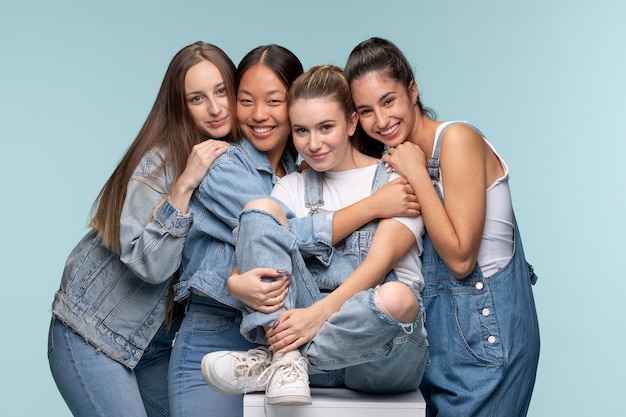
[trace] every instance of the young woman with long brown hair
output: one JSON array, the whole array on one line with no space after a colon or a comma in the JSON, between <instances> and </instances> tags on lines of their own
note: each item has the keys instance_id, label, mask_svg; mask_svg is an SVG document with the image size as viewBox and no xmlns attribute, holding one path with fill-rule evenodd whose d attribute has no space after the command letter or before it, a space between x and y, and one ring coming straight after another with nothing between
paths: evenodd
<instances>
[{"instance_id":1,"label":"young woman with long brown hair","mask_svg":"<svg viewBox=\"0 0 626 417\"><path fill-rule=\"evenodd\" d=\"M212 162L229 147L228 142L238 136L235 115L234 65L224 52L214 45L198 42L179 50L170 63L152 109L138 135L101 191L95 203L89 231L69 255L60 286L53 301L48 354L51 371L61 394L75 416L169 416L169 404L166 380L172 340L180 322L175 315L166 323L166 310L171 283L179 268L183 248L193 215L189 208L190 199Z\"/></svg>"}]
</instances>

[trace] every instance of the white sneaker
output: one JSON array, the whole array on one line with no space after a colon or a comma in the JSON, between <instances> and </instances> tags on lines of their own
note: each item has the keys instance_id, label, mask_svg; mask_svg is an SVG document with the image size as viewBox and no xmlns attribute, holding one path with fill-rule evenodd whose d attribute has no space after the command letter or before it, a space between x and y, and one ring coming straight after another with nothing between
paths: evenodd
<instances>
[{"instance_id":1,"label":"white sneaker","mask_svg":"<svg viewBox=\"0 0 626 417\"><path fill-rule=\"evenodd\" d=\"M263 381L267 386L266 391L266 403L269 405L310 405L312 402L309 385L308 366L306 359L301 356L300 352L298 350L282 354L274 354L271 365L265 370L259 378L259 381Z\"/></svg>"},{"instance_id":2,"label":"white sneaker","mask_svg":"<svg viewBox=\"0 0 626 417\"><path fill-rule=\"evenodd\" d=\"M244 394L250 392L263 391L265 388L265 384L259 384L259 377L271 364L271 355L266 348L257 348L247 351L219 351L206 354L203 358L201 364L202 375L206 383L213 388L218 391L225 394Z\"/></svg>"}]
</instances>

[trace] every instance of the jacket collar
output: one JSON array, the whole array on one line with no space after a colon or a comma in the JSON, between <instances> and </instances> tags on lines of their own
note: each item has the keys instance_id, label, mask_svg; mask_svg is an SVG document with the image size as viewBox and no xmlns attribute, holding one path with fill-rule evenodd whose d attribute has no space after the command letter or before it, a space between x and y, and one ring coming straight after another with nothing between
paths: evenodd
<instances>
[{"instance_id":1,"label":"jacket collar","mask_svg":"<svg viewBox=\"0 0 626 417\"><path fill-rule=\"evenodd\" d=\"M265 153L256 149L244 136L240 141L235 144L249 159L257 168L274 174L274 172ZM287 173L289 173L297 171L297 166L293 158L286 149L281 158L282 163L285 168Z\"/></svg>"}]
</instances>

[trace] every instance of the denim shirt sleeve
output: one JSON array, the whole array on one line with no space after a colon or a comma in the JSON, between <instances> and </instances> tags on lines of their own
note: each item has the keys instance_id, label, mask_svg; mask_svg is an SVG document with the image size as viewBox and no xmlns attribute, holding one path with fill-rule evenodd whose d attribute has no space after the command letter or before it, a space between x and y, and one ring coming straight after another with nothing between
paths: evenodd
<instances>
[{"instance_id":1,"label":"denim shirt sleeve","mask_svg":"<svg viewBox=\"0 0 626 417\"><path fill-rule=\"evenodd\" d=\"M323 262L331 259L334 249L332 243L332 228L335 211L322 211L303 217L298 217L281 201L277 197L272 197L279 204L285 213L289 223L289 228L296 237L296 241L299 247L300 252L304 258L315 256L319 257Z\"/></svg>"},{"instance_id":2,"label":"denim shirt sleeve","mask_svg":"<svg viewBox=\"0 0 626 417\"><path fill-rule=\"evenodd\" d=\"M162 167L164 151L153 149L146 154L134 172L129 182L120 220L121 261L129 267L137 277L151 284L162 283L169 279L179 267L185 238L191 225L192 215L180 212L173 206L169 198L165 199L171 185L172 179L170 166Z\"/></svg>"},{"instance_id":3,"label":"denim shirt sleeve","mask_svg":"<svg viewBox=\"0 0 626 417\"><path fill-rule=\"evenodd\" d=\"M246 158L232 147L226 153L217 158L200 185L196 194L197 200L202 206L229 227L218 227L212 230L212 235L216 238L234 246L235 242L232 232L238 224L239 216L245 204L255 199L269 196L272 188L272 173L260 171Z\"/></svg>"}]
</instances>

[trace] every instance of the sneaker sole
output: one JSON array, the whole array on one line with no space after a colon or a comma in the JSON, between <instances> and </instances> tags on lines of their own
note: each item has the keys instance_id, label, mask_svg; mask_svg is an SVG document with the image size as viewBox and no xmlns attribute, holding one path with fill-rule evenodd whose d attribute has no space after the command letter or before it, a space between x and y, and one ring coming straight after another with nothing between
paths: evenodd
<instances>
[{"instance_id":1,"label":"sneaker sole","mask_svg":"<svg viewBox=\"0 0 626 417\"><path fill-rule=\"evenodd\" d=\"M212 362L209 357L205 356L201 362L201 372L205 383L215 390L221 393L226 394L243 394L243 392L236 392L232 390L225 390L221 388L211 376L211 372L208 371L212 366Z\"/></svg>"},{"instance_id":2,"label":"sneaker sole","mask_svg":"<svg viewBox=\"0 0 626 417\"><path fill-rule=\"evenodd\" d=\"M264 390L264 388L256 387L247 387L251 389L243 390L236 390L229 386L223 388L219 380L214 379L209 371L213 366L213 362L210 357L206 356L201 360L201 371L204 381L208 385L213 389L219 392L224 394L231 395L243 394L262 391Z\"/></svg>"},{"instance_id":3,"label":"sneaker sole","mask_svg":"<svg viewBox=\"0 0 626 417\"><path fill-rule=\"evenodd\" d=\"M266 397L266 403L269 405L312 405L312 399L310 396L294 395L284 395L286 396Z\"/></svg>"}]
</instances>

